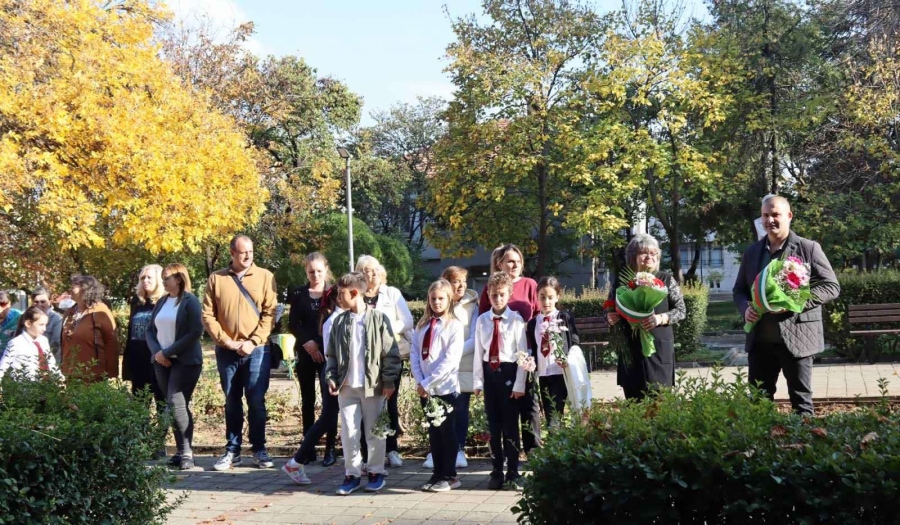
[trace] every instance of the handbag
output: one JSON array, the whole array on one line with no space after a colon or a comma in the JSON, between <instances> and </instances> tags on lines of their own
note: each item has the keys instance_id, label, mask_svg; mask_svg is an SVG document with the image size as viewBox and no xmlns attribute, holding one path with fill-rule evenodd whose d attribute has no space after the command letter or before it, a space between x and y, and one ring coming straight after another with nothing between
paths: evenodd
<instances>
[{"instance_id":1,"label":"handbag","mask_svg":"<svg viewBox=\"0 0 900 525\"><path fill-rule=\"evenodd\" d=\"M264 350L269 350L270 354L270 365L271 369L278 369L280 366L284 358L283 350L281 346L272 342L273 337L270 335L269 339L263 346ZM236 285L243 296L250 305L258 317L261 317L261 313L257 305L241 282L237 276L232 274L231 276Z\"/></svg>"}]
</instances>

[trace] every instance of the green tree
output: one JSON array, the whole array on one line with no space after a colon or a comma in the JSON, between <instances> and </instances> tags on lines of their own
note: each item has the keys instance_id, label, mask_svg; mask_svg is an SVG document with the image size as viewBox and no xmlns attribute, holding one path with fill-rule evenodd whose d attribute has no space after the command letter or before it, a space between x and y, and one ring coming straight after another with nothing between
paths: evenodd
<instances>
[{"instance_id":1,"label":"green tree","mask_svg":"<svg viewBox=\"0 0 900 525\"><path fill-rule=\"evenodd\" d=\"M435 175L428 179L428 211L435 221L426 227L426 238L446 255L468 254L477 246L493 247L502 242L514 242L522 246L527 255L534 256L533 271L540 276L550 271L550 237L563 228L569 204L575 199L573 178L587 178L590 166L581 146L587 141L582 122L583 97L579 83L599 36L603 34L604 22L588 5L564 0L484 0L483 9L489 20L484 22L472 15L452 21L456 40L446 49L450 63L447 69L457 90L444 115L448 124L446 137L435 146Z\"/></svg>"}]
</instances>

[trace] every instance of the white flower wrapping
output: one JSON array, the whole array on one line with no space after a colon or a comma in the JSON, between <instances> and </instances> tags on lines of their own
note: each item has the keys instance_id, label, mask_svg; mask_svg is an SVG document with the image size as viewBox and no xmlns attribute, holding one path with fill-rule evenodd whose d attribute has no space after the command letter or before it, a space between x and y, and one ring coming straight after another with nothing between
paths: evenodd
<instances>
[{"instance_id":1,"label":"white flower wrapping","mask_svg":"<svg viewBox=\"0 0 900 525\"><path fill-rule=\"evenodd\" d=\"M425 421L422 422L422 428L427 429L433 427L437 428L446 420L447 416L454 411L453 406L441 399L435 396L430 396L427 401L423 409L425 416Z\"/></svg>"},{"instance_id":2,"label":"white flower wrapping","mask_svg":"<svg viewBox=\"0 0 900 525\"><path fill-rule=\"evenodd\" d=\"M373 436L378 439L385 439L389 436L393 436L396 432L391 426L390 416L389 415L386 402L385 402L372 431Z\"/></svg>"}]
</instances>

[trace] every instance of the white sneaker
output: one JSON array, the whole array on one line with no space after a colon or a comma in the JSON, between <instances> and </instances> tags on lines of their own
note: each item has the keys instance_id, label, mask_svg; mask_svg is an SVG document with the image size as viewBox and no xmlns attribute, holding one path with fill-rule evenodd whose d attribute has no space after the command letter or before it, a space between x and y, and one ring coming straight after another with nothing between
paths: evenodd
<instances>
[{"instance_id":1,"label":"white sneaker","mask_svg":"<svg viewBox=\"0 0 900 525\"><path fill-rule=\"evenodd\" d=\"M292 458L280 469L290 477L293 482L299 485L309 485L312 483L306 474L303 465L296 463Z\"/></svg>"},{"instance_id":2,"label":"white sneaker","mask_svg":"<svg viewBox=\"0 0 900 525\"><path fill-rule=\"evenodd\" d=\"M387 454L387 458L389 466L395 468L399 468L403 466L402 456L400 455L398 451L393 451Z\"/></svg>"},{"instance_id":3,"label":"white sneaker","mask_svg":"<svg viewBox=\"0 0 900 525\"><path fill-rule=\"evenodd\" d=\"M213 467L217 471L226 471L230 469L234 466L240 465L242 462L242 458L239 453L237 454L227 451L217 460Z\"/></svg>"},{"instance_id":4,"label":"white sneaker","mask_svg":"<svg viewBox=\"0 0 900 525\"><path fill-rule=\"evenodd\" d=\"M456 461L456 468L467 468L468 464L465 452L463 450L459 450L457 454Z\"/></svg>"},{"instance_id":5,"label":"white sneaker","mask_svg":"<svg viewBox=\"0 0 900 525\"><path fill-rule=\"evenodd\" d=\"M426 458L422 465L422 468L429 469L433 469L434 465L433 458L431 453L429 453Z\"/></svg>"}]
</instances>

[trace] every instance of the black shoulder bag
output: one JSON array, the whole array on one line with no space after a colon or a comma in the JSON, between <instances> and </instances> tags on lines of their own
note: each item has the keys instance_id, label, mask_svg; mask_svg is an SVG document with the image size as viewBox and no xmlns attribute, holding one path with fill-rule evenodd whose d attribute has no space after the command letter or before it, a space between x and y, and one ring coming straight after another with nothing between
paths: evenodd
<instances>
[{"instance_id":1,"label":"black shoulder bag","mask_svg":"<svg viewBox=\"0 0 900 525\"><path fill-rule=\"evenodd\" d=\"M279 345L272 343L270 339L263 346L268 348L270 352L270 366L273 370L279 368L283 359L283 352ZM232 274L230 275L243 296L255 312L257 316L261 318L261 313L258 307L240 280L236 275Z\"/></svg>"}]
</instances>

